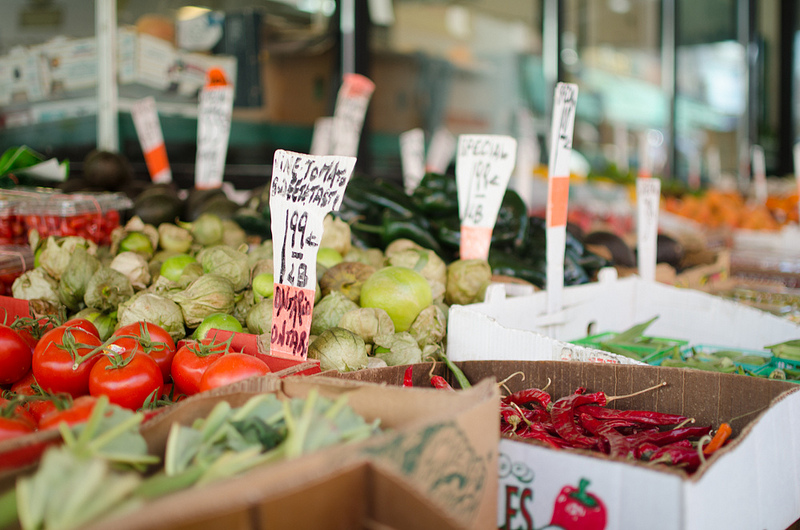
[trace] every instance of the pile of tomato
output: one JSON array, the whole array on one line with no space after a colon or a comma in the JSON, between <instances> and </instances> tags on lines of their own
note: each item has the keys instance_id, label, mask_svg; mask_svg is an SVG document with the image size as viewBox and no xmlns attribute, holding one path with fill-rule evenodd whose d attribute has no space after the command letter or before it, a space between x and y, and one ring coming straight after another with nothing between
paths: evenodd
<instances>
[{"instance_id":1,"label":"pile of tomato","mask_svg":"<svg viewBox=\"0 0 800 530\"><path fill-rule=\"evenodd\" d=\"M0 214L0 245L6 246L11 245L22 245L27 244L27 231L23 217L14 213L5 211Z\"/></svg>"},{"instance_id":2,"label":"pile of tomato","mask_svg":"<svg viewBox=\"0 0 800 530\"><path fill-rule=\"evenodd\" d=\"M264 375L270 371L265 362L253 356L232 351L229 341L218 341L213 338L184 341L179 348L163 328L151 323L139 322L118 328L108 340L102 342L93 323L85 319L73 319L59 325L50 320L20 319L10 326L0 325L0 388L5 389L0 404L0 441L38 430L52 428L64 421L70 424L87 420L98 397L105 394L113 404L133 410L147 410L146 415L153 415L162 407L189 395L250 377Z\"/></svg>"}]
</instances>

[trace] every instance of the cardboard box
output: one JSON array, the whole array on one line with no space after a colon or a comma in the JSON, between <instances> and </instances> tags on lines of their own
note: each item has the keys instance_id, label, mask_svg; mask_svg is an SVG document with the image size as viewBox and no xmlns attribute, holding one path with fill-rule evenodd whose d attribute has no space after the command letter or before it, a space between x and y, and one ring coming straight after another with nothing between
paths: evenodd
<instances>
[{"instance_id":1,"label":"cardboard box","mask_svg":"<svg viewBox=\"0 0 800 530\"><path fill-rule=\"evenodd\" d=\"M338 82L333 75L333 67L335 60L335 52L330 50L322 53L303 55L270 55L264 63L262 69L265 105L258 113L260 118L279 123L298 125L313 125L317 118L333 114L333 109L331 105L338 89Z\"/></svg>"},{"instance_id":2,"label":"cardboard box","mask_svg":"<svg viewBox=\"0 0 800 530\"><path fill-rule=\"evenodd\" d=\"M379 417L385 432L359 443L333 447L295 459L257 468L239 477L176 493L149 503L132 513L97 523L91 529L178 528L356 528L365 510L391 520L389 528L428 528L437 511L446 528L490 528L494 524L497 508L497 446L499 438L499 395L495 385L488 381L466 392L445 393L431 389L406 389L320 377L290 377L252 380L187 399L143 427L142 431L152 453L163 454L168 432L173 422L189 424L196 418L205 416L222 398L236 408L255 394L271 391L286 397L305 397L314 387L323 396L334 398L346 392L351 406L369 422ZM344 490L348 474L366 462L390 476L387 484L380 479L369 487ZM309 498L320 499L317 504L301 503L306 489L322 487L327 480L330 498L311 492ZM400 497L389 496L381 489L396 481L406 484ZM412 500L427 504L418 514ZM335 501L343 495L351 501L343 505ZM362 507L351 510L354 495ZM292 502L280 502L294 493ZM284 520L297 522L288 527ZM408 492L408 486L419 493Z\"/></svg>"},{"instance_id":3,"label":"cardboard box","mask_svg":"<svg viewBox=\"0 0 800 530\"><path fill-rule=\"evenodd\" d=\"M488 377L499 380L520 372L524 377L512 377L506 382L509 392L548 385L548 392L557 400L583 385L589 392L603 391L610 395L623 395L666 381L665 388L615 402L614 408L648 410L692 416L698 426L711 425L715 428L723 421L732 424L734 440L711 457L691 477L679 470L611 458L599 453L574 450L556 450L534 442L502 438L499 444L499 476L497 528L549 528L559 496L565 487L577 487L581 480L589 480L588 492L600 498L607 519L604 528L712 529L717 528L786 528L800 517L800 461L795 456L800 437L800 388L790 383L735 375L671 368L566 362L473 361L458 364L472 383ZM404 367L392 367L339 375L343 378L402 384ZM430 365L414 365L414 385L429 385ZM454 383L445 366L440 364L433 371Z\"/></svg>"},{"instance_id":4,"label":"cardboard box","mask_svg":"<svg viewBox=\"0 0 800 530\"><path fill-rule=\"evenodd\" d=\"M553 315L546 314L546 291L538 292L528 296L505 297L502 285L491 285L484 303L450 307L447 346L448 357L456 361L496 359L501 360L548 360L569 359L582 360L573 354L572 346L558 341L569 341L608 331L621 331L655 317L659 317L647 330L648 335L686 340L691 344L701 343L722 345L737 348L760 349L769 344L800 338L800 326L774 315L705 293L642 280L637 277L617 279L612 269L603 269L599 282L565 288L563 295L563 310Z\"/></svg>"}]
</instances>

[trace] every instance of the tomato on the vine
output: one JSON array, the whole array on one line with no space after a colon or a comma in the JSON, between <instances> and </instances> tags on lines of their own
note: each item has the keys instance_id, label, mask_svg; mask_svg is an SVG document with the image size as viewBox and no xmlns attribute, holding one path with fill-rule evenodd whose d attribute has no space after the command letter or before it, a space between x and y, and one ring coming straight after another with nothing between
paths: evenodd
<instances>
[{"instance_id":1,"label":"tomato on the vine","mask_svg":"<svg viewBox=\"0 0 800 530\"><path fill-rule=\"evenodd\" d=\"M100 336L98 329L95 324L91 321L87 319L83 318L74 318L64 322L63 326L69 326L81 329L96 336L99 340Z\"/></svg>"},{"instance_id":2,"label":"tomato on the vine","mask_svg":"<svg viewBox=\"0 0 800 530\"><path fill-rule=\"evenodd\" d=\"M89 390L89 373L93 365L98 359L96 348L101 345L101 341L95 335L80 328L64 326L60 326L48 332L42 337L34 350L32 366L33 373L42 390L52 393L64 392L76 397L87 394Z\"/></svg>"},{"instance_id":3,"label":"tomato on the vine","mask_svg":"<svg viewBox=\"0 0 800 530\"><path fill-rule=\"evenodd\" d=\"M63 410L57 410L42 417L39 422L39 430L57 427L59 423L64 422L71 426L80 423L86 422L91 415L97 402L97 398L89 395L85 395L75 399L69 407Z\"/></svg>"},{"instance_id":4,"label":"tomato on the vine","mask_svg":"<svg viewBox=\"0 0 800 530\"><path fill-rule=\"evenodd\" d=\"M147 322L138 322L119 327L111 336L116 337L113 342L129 351L140 351L151 357L159 367L164 383L168 380L176 350L174 341L167 331L155 324Z\"/></svg>"},{"instance_id":5,"label":"tomato on the vine","mask_svg":"<svg viewBox=\"0 0 800 530\"><path fill-rule=\"evenodd\" d=\"M151 357L141 352L135 351L128 353L113 355L103 355L94 365L90 373L89 384L90 395L97 397L105 394L111 403L133 410L141 408L150 395L154 399L158 399L163 383L163 377L157 364Z\"/></svg>"},{"instance_id":6,"label":"tomato on the vine","mask_svg":"<svg viewBox=\"0 0 800 530\"><path fill-rule=\"evenodd\" d=\"M11 384L16 382L26 375L31 368L32 351L28 342L9 326L0 325L0 384Z\"/></svg>"},{"instance_id":7,"label":"tomato on the vine","mask_svg":"<svg viewBox=\"0 0 800 530\"><path fill-rule=\"evenodd\" d=\"M204 339L200 341L189 341L177 351L173 360L171 372L173 381L178 393L192 395L200 392L200 383L205 370L215 361L229 351L230 342L216 343L211 339Z\"/></svg>"},{"instance_id":8,"label":"tomato on the vine","mask_svg":"<svg viewBox=\"0 0 800 530\"><path fill-rule=\"evenodd\" d=\"M33 350L42 336L49 331L57 327L58 323L55 317L49 316L44 318L20 317L13 322L10 327L19 333L22 338L26 340Z\"/></svg>"},{"instance_id":9,"label":"tomato on the vine","mask_svg":"<svg viewBox=\"0 0 800 530\"><path fill-rule=\"evenodd\" d=\"M200 391L204 391L219 387L252 377L265 375L272 371L264 361L253 356L242 353L228 353L215 360L206 370L201 378L200 387Z\"/></svg>"},{"instance_id":10,"label":"tomato on the vine","mask_svg":"<svg viewBox=\"0 0 800 530\"><path fill-rule=\"evenodd\" d=\"M25 424L35 429L37 425L36 421L29 411L19 402L15 402L6 398L0 397L0 419L5 419L17 421Z\"/></svg>"}]
</instances>

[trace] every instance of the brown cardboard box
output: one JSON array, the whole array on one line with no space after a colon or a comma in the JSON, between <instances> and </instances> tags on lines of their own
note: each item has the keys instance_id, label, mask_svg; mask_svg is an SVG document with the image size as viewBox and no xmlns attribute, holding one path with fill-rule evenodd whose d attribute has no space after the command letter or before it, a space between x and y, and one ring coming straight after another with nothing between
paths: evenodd
<instances>
[{"instance_id":1,"label":"brown cardboard box","mask_svg":"<svg viewBox=\"0 0 800 530\"><path fill-rule=\"evenodd\" d=\"M499 439L498 391L490 381L467 392L445 393L430 389L406 389L320 377L292 377L284 379L255 379L192 398L178 404L142 428L152 453L162 454L172 422L187 424L208 413L221 398L238 407L255 394L272 391L286 397L304 397L314 388L323 396L334 397L347 392L350 405L369 421L379 418L386 432L359 443L329 448L297 459L255 469L239 477L163 497L121 517L99 522L91 529L178 528L207 529L216 528L367 528L365 514L392 528L428 528L431 521L443 522L435 528L492 528L497 511L497 443ZM362 479L357 474L366 462L375 470ZM307 492L311 500L302 504ZM344 488L354 482L353 491Z\"/></svg>"},{"instance_id":2,"label":"brown cardboard box","mask_svg":"<svg viewBox=\"0 0 800 530\"><path fill-rule=\"evenodd\" d=\"M376 88L371 100L367 118L373 131L383 133L400 133L424 125L420 109L420 72L418 59L412 56L397 54L376 54L371 65L370 78L375 82Z\"/></svg>"},{"instance_id":3,"label":"brown cardboard box","mask_svg":"<svg viewBox=\"0 0 800 530\"><path fill-rule=\"evenodd\" d=\"M576 487L585 479L589 484L588 492L597 497L605 515L604 528L785 528L800 517L800 462L795 456L800 437L800 386L792 383L744 376L675 368L554 361L474 361L458 363L469 380L474 382L489 378L501 380L517 373L505 383L510 392L532 387L546 388L555 400L585 386L588 392L603 391L610 395L625 395L666 381L666 387L612 403L613 408L650 410L694 417L697 426L731 423L734 440L713 455L691 477L681 471L628 460L610 458L600 453L574 450L556 450L534 441L503 438L500 442L497 528L540 528L548 524L563 502L558 500L566 489ZM392 367L339 375L343 378L402 384L405 367ZM414 385L429 385L430 364L413 365ZM438 364L433 371L453 381L445 366Z\"/></svg>"},{"instance_id":4,"label":"brown cardboard box","mask_svg":"<svg viewBox=\"0 0 800 530\"><path fill-rule=\"evenodd\" d=\"M335 55L333 49L322 53L303 55L270 55L263 63L264 108L259 111L260 117L276 123L295 125L313 125L317 118L332 114L331 97L338 88L338 81L333 78L333 74ZM244 111L239 111L236 115L244 115Z\"/></svg>"}]
</instances>

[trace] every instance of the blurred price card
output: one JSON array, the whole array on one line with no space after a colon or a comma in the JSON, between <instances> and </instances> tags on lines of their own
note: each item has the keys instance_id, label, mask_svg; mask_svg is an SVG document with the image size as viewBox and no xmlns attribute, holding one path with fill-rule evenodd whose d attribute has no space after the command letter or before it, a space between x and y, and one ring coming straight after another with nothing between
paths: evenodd
<instances>
[{"instance_id":1,"label":"blurred price card","mask_svg":"<svg viewBox=\"0 0 800 530\"><path fill-rule=\"evenodd\" d=\"M221 187L229 140L234 93L234 87L227 83L223 72L217 68L210 68L208 74L208 82L201 92L199 98L196 160L195 171L195 186L201 189Z\"/></svg>"},{"instance_id":2,"label":"blurred price card","mask_svg":"<svg viewBox=\"0 0 800 530\"><path fill-rule=\"evenodd\" d=\"M461 259L488 259L492 232L502 200L515 164L517 143L513 137L496 135L460 135L458 139L456 167L456 175L459 209L459 214L461 221L461 240L460 255Z\"/></svg>"},{"instance_id":3,"label":"blurred price card","mask_svg":"<svg viewBox=\"0 0 800 530\"><path fill-rule=\"evenodd\" d=\"M415 128L400 134L399 139L400 146L402 171L404 188L407 194L412 194L423 178L425 173L425 140L423 128Z\"/></svg>"},{"instance_id":4,"label":"blurred price card","mask_svg":"<svg viewBox=\"0 0 800 530\"><path fill-rule=\"evenodd\" d=\"M558 83L554 94L554 108L551 126L548 189L546 213L546 257L547 261L546 274L547 305L548 313L554 313L560 310L564 281L564 267L569 190L570 161L578 88L576 84Z\"/></svg>"},{"instance_id":5,"label":"blurred price card","mask_svg":"<svg viewBox=\"0 0 800 530\"><path fill-rule=\"evenodd\" d=\"M660 198L660 179L654 178L638 177L636 181L637 205L637 262L639 276L646 280L655 281L655 277L657 257L657 239Z\"/></svg>"},{"instance_id":6,"label":"blurred price card","mask_svg":"<svg viewBox=\"0 0 800 530\"><path fill-rule=\"evenodd\" d=\"M333 118L331 144L331 154L346 156L357 156L360 137L368 105L376 85L369 79L359 74L345 74L343 82L338 94Z\"/></svg>"},{"instance_id":7,"label":"blurred price card","mask_svg":"<svg viewBox=\"0 0 800 530\"><path fill-rule=\"evenodd\" d=\"M450 131L443 127L437 129L433 134L429 145L426 163L426 170L434 173L445 174L455 154L456 146L456 138Z\"/></svg>"},{"instance_id":8,"label":"blurred price card","mask_svg":"<svg viewBox=\"0 0 800 530\"><path fill-rule=\"evenodd\" d=\"M752 148L752 161L753 181L755 200L757 204L762 205L766 203L768 196L765 161L765 155L763 147L755 144Z\"/></svg>"},{"instance_id":9,"label":"blurred price card","mask_svg":"<svg viewBox=\"0 0 800 530\"><path fill-rule=\"evenodd\" d=\"M271 354L296 359L306 359L316 284L316 260L323 231L323 220L327 213L338 210L356 162L355 157L331 156L316 156L278 150L274 154L270 199L275 284L274 288L273 321L271 337Z\"/></svg>"},{"instance_id":10,"label":"blurred price card","mask_svg":"<svg viewBox=\"0 0 800 530\"><path fill-rule=\"evenodd\" d=\"M131 113L135 128L144 156L147 168L153 182L160 183L168 183L172 181L172 175L154 98L150 96L137 101L131 106Z\"/></svg>"}]
</instances>

